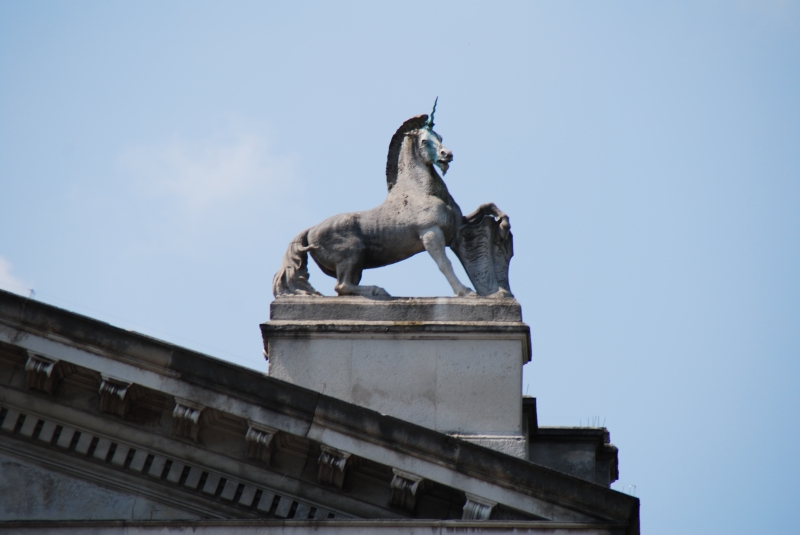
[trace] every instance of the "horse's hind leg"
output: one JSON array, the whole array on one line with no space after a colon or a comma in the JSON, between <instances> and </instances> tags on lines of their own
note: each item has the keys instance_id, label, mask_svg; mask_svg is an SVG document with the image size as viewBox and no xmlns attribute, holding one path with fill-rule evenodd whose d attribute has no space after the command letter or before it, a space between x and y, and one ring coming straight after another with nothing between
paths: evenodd
<instances>
[{"instance_id":1,"label":"horse's hind leg","mask_svg":"<svg viewBox=\"0 0 800 535\"><path fill-rule=\"evenodd\" d=\"M452 265L445 252L445 241L443 233L439 227L432 227L423 231L420 236L426 250L434 260L442 273L443 273L457 296L464 296L475 295L474 291L460 282L453 269Z\"/></svg>"},{"instance_id":2,"label":"horse's hind leg","mask_svg":"<svg viewBox=\"0 0 800 535\"><path fill-rule=\"evenodd\" d=\"M351 261L340 262L336 267L336 272L337 282L335 286L335 290L339 296L352 295L356 295L368 297L388 297L389 295L383 288L376 286L363 286L358 284L361 278L361 269Z\"/></svg>"}]
</instances>

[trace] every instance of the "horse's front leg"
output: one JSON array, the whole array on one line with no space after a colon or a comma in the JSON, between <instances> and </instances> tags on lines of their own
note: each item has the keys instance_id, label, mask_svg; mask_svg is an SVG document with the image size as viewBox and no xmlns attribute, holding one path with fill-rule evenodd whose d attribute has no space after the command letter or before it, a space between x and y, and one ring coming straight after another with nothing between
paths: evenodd
<instances>
[{"instance_id":1,"label":"horse's front leg","mask_svg":"<svg viewBox=\"0 0 800 535\"><path fill-rule=\"evenodd\" d=\"M434 260L442 273L443 273L457 296L463 296L476 295L474 291L461 283L455 274L451 263L446 254L444 235L439 227L433 227L428 229L423 230L420 237L426 250Z\"/></svg>"}]
</instances>

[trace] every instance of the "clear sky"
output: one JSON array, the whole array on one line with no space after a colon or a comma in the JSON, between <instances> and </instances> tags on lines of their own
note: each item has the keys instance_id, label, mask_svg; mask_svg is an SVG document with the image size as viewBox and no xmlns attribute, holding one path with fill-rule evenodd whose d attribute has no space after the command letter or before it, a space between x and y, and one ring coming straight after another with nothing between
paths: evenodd
<instances>
[{"instance_id":1,"label":"clear sky","mask_svg":"<svg viewBox=\"0 0 800 535\"><path fill-rule=\"evenodd\" d=\"M1 2L0 7L0 286L80 313L264 371L258 324L268 319L272 279L288 241L302 229L336 213L372 208L385 198L384 164L390 136L404 119L428 111L438 94L437 129L456 156L446 182L465 213L491 200L510 215L516 243L510 282L532 331L533 362L526 366L522 390L537 397L541 425L606 424L620 450L620 479L612 488L640 496L643 533L747 534L800 532L800 433L797 421L800 405L800 3L721 1L695 2L330 2ZM449 295L450 288L429 257L421 254L409 261L365 274L365 283L382 285L393 295ZM331 295L334 281L315 269L310 282Z\"/></svg>"}]
</instances>

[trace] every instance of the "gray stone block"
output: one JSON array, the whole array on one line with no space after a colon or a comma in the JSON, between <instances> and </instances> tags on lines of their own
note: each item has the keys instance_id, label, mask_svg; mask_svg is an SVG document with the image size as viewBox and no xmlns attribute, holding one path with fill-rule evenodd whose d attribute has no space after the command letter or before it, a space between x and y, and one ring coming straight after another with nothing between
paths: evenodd
<instances>
[{"instance_id":1,"label":"gray stone block","mask_svg":"<svg viewBox=\"0 0 800 535\"><path fill-rule=\"evenodd\" d=\"M75 448L75 451L84 455L87 455L92 441L94 437L88 433L81 433Z\"/></svg>"},{"instance_id":2,"label":"gray stone block","mask_svg":"<svg viewBox=\"0 0 800 535\"><path fill-rule=\"evenodd\" d=\"M14 429L20 416L20 412L10 408L7 412L2 424L2 430L8 432L13 432Z\"/></svg>"},{"instance_id":3,"label":"gray stone block","mask_svg":"<svg viewBox=\"0 0 800 535\"><path fill-rule=\"evenodd\" d=\"M160 479L164 469L167 459L163 457L159 456L154 456L153 462L152 462L148 471L149 476L155 479Z\"/></svg>"},{"instance_id":4,"label":"gray stone block","mask_svg":"<svg viewBox=\"0 0 800 535\"><path fill-rule=\"evenodd\" d=\"M166 480L174 484L178 484L185 467L186 466L182 463L176 461L173 462L167 475Z\"/></svg>"},{"instance_id":5,"label":"gray stone block","mask_svg":"<svg viewBox=\"0 0 800 535\"><path fill-rule=\"evenodd\" d=\"M529 329L521 320L520 304L513 299L457 298L405 298L369 299L361 297L281 297L271 304L271 321L261 326L269 361L269 376L436 430L461 436L476 435L480 444L520 457L526 457L525 436L522 432L521 390L523 365L530 359Z\"/></svg>"},{"instance_id":6,"label":"gray stone block","mask_svg":"<svg viewBox=\"0 0 800 535\"><path fill-rule=\"evenodd\" d=\"M212 473L209 473L201 492L211 495L215 495L221 479L220 475Z\"/></svg>"},{"instance_id":7,"label":"gray stone block","mask_svg":"<svg viewBox=\"0 0 800 535\"><path fill-rule=\"evenodd\" d=\"M136 472L142 472L148 455L146 451L141 450L137 450L134 455L129 468Z\"/></svg>"},{"instance_id":8,"label":"gray stone block","mask_svg":"<svg viewBox=\"0 0 800 535\"><path fill-rule=\"evenodd\" d=\"M374 299L353 296L323 297L311 297L294 296L276 298L270 306L270 320L305 321L331 320L356 322L369 321L415 322L428 322L432 321L445 322L522 322L521 305L513 298L498 299L475 297L464 298L450 297L424 298L409 298L401 297Z\"/></svg>"},{"instance_id":9,"label":"gray stone block","mask_svg":"<svg viewBox=\"0 0 800 535\"><path fill-rule=\"evenodd\" d=\"M303 520L307 519L310 512L311 507L308 505L303 503L299 503L294 516L293 519Z\"/></svg>"},{"instance_id":10,"label":"gray stone block","mask_svg":"<svg viewBox=\"0 0 800 535\"><path fill-rule=\"evenodd\" d=\"M123 467L128 455L130 448L126 445L122 444L118 444L113 456L112 455L111 464L118 467Z\"/></svg>"},{"instance_id":11,"label":"gray stone block","mask_svg":"<svg viewBox=\"0 0 800 535\"><path fill-rule=\"evenodd\" d=\"M257 505L257 509L262 512L266 513L270 511L275 496L274 492L264 491L261 496Z\"/></svg>"},{"instance_id":12,"label":"gray stone block","mask_svg":"<svg viewBox=\"0 0 800 535\"><path fill-rule=\"evenodd\" d=\"M250 485L246 485L243 490L238 502L241 506L248 507L252 506L253 501L256 493L258 489L255 487Z\"/></svg>"},{"instance_id":13,"label":"gray stone block","mask_svg":"<svg viewBox=\"0 0 800 535\"><path fill-rule=\"evenodd\" d=\"M232 501L239 486L239 482L231 479L228 479L225 484L221 493L220 497L224 500L228 501Z\"/></svg>"},{"instance_id":14,"label":"gray stone block","mask_svg":"<svg viewBox=\"0 0 800 535\"><path fill-rule=\"evenodd\" d=\"M190 470L185 482L184 486L195 490L198 486L203 473L203 470L197 467L192 467Z\"/></svg>"},{"instance_id":15,"label":"gray stone block","mask_svg":"<svg viewBox=\"0 0 800 535\"><path fill-rule=\"evenodd\" d=\"M275 512L275 516L279 518L286 518L289 514L293 501L291 498L283 496L281 497L277 508Z\"/></svg>"},{"instance_id":16,"label":"gray stone block","mask_svg":"<svg viewBox=\"0 0 800 535\"><path fill-rule=\"evenodd\" d=\"M95 449L93 453L93 457L102 461L104 461L108 455L112 442L105 438L100 438Z\"/></svg>"},{"instance_id":17,"label":"gray stone block","mask_svg":"<svg viewBox=\"0 0 800 535\"><path fill-rule=\"evenodd\" d=\"M42 442L49 443L52 439L55 431L57 427L56 423L52 421L46 421L43 426L37 438Z\"/></svg>"},{"instance_id":18,"label":"gray stone block","mask_svg":"<svg viewBox=\"0 0 800 535\"><path fill-rule=\"evenodd\" d=\"M76 431L74 428L65 426L64 425L57 441L56 445L64 449L68 449L71 444Z\"/></svg>"},{"instance_id":19,"label":"gray stone block","mask_svg":"<svg viewBox=\"0 0 800 535\"><path fill-rule=\"evenodd\" d=\"M32 437L35 429L39 421L37 417L31 415L27 415L22 426L20 430L20 434L26 437Z\"/></svg>"}]
</instances>

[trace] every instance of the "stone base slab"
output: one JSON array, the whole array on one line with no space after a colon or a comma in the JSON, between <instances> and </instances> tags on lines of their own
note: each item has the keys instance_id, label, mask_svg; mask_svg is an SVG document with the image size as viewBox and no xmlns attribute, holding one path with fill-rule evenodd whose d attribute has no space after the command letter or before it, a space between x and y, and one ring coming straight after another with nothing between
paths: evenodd
<instances>
[{"instance_id":1,"label":"stone base slab","mask_svg":"<svg viewBox=\"0 0 800 535\"><path fill-rule=\"evenodd\" d=\"M420 322L522 322L521 305L513 298L496 299L480 297L458 298L414 298L394 297L369 299L364 297L311 297L294 296L278 298L271 303L271 320L302 321L325 321L329 320L362 322L367 321Z\"/></svg>"}]
</instances>

